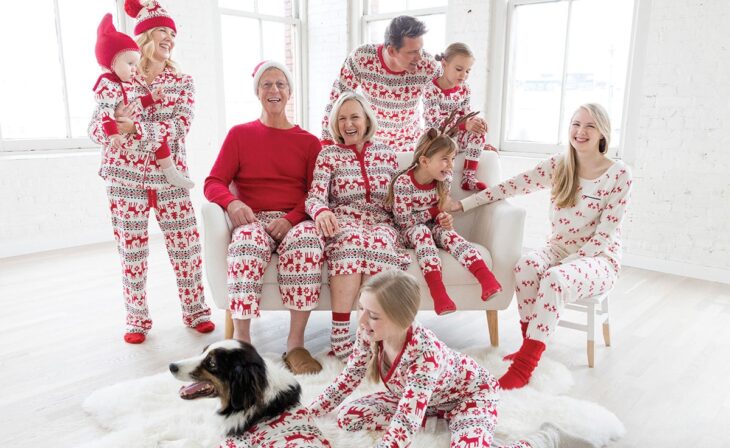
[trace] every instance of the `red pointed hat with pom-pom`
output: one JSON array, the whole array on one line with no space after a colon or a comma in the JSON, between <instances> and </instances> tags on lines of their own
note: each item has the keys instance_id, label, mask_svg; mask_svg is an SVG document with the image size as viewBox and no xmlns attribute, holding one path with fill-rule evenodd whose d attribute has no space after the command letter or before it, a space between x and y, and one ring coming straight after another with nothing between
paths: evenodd
<instances>
[{"instance_id":1,"label":"red pointed hat with pom-pom","mask_svg":"<svg viewBox=\"0 0 730 448\"><path fill-rule=\"evenodd\" d=\"M127 51L139 51L139 47L131 37L123 33L117 31L114 25L111 14L106 14L103 18L97 30L97 40L95 48L95 52L98 63L103 67L111 71L115 58L120 54Z\"/></svg>"},{"instance_id":2,"label":"red pointed hat with pom-pom","mask_svg":"<svg viewBox=\"0 0 730 448\"><path fill-rule=\"evenodd\" d=\"M177 32L175 24L173 20L165 9L155 0L150 1L143 3L139 0L125 0L125 11L131 17L136 19L136 24L134 30L135 35L141 34L148 30L160 27L168 27Z\"/></svg>"}]
</instances>

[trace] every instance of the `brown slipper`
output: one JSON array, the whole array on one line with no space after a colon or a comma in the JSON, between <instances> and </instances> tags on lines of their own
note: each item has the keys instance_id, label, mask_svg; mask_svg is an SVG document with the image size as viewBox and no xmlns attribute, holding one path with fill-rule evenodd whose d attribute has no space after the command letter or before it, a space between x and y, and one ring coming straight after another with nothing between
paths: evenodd
<instances>
[{"instance_id":1,"label":"brown slipper","mask_svg":"<svg viewBox=\"0 0 730 448\"><path fill-rule=\"evenodd\" d=\"M302 374L312 374L320 372L322 368L321 364L315 359L311 355L304 347L297 347L282 355L282 359L289 370L295 375Z\"/></svg>"}]
</instances>

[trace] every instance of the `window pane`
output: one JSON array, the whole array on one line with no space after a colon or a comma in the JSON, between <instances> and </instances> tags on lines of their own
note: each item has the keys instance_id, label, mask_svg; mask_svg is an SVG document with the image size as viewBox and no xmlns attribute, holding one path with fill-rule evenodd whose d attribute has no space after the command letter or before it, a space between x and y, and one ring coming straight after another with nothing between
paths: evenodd
<instances>
[{"instance_id":1,"label":"window pane","mask_svg":"<svg viewBox=\"0 0 730 448\"><path fill-rule=\"evenodd\" d=\"M446 14L435 14L426 16L418 16L417 18L425 23L428 31L424 36L424 49L431 54L439 53L444 50L446 46L445 42ZM367 43L374 43L379 44L383 43L385 30L391 19L369 22L367 32Z\"/></svg>"},{"instance_id":2,"label":"window pane","mask_svg":"<svg viewBox=\"0 0 730 448\"><path fill-rule=\"evenodd\" d=\"M113 0L100 1L96 0L58 0L59 5L66 77L71 125L72 137L83 137L87 135L88 122L95 105L92 89L95 81L102 72L94 56L97 27L104 14L117 10Z\"/></svg>"},{"instance_id":3,"label":"window pane","mask_svg":"<svg viewBox=\"0 0 730 448\"><path fill-rule=\"evenodd\" d=\"M3 46L3 61L22 61L22 64L3 64L4 69L0 71L0 120L3 138L65 138L66 134L60 63L58 53L53 0L27 0L22 2L12 1L2 2L0 9L0 41L8 44ZM90 95L92 85L88 85ZM32 31L28 26L32 23ZM95 31L90 39L94 39ZM93 57L93 51L89 57Z\"/></svg>"},{"instance_id":4,"label":"window pane","mask_svg":"<svg viewBox=\"0 0 730 448\"><path fill-rule=\"evenodd\" d=\"M407 8L407 0L373 0L369 2L369 7L368 14L374 14L387 13L406 10Z\"/></svg>"},{"instance_id":5,"label":"window pane","mask_svg":"<svg viewBox=\"0 0 730 448\"><path fill-rule=\"evenodd\" d=\"M565 38L568 6L567 2L552 3L518 6L514 9L506 124L506 140L515 140L556 144L558 136L558 126L560 118L560 106Z\"/></svg>"},{"instance_id":6,"label":"window pane","mask_svg":"<svg viewBox=\"0 0 730 448\"><path fill-rule=\"evenodd\" d=\"M253 91L251 74L254 68L262 59L260 52L259 21L255 19L221 15L222 50L226 120L228 127L258 118L260 114L260 104Z\"/></svg>"},{"instance_id":7,"label":"window pane","mask_svg":"<svg viewBox=\"0 0 730 448\"><path fill-rule=\"evenodd\" d=\"M219 0L218 4L220 8L231 9L250 12L254 12L254 0Z\"/></svg>"},{"instance_id":8,"label":"window pane","mask_svg":"<svg viewBox=\"0 0 730 448\"><path fill-rule=\"evenodd\" d=\"M438 7L448 7L448 0L408 0L408 9L412 10L415 9L431 8Z\"/></svg>"},{"instance_id":9,"label":"window pane","mask_svg":"<svg viewBox=\"0 0 730 448\"><path fill-rule=\"evenodd\" d=\"M612 142L616 145L620 140L622 115L630 45L633 10L633 0L575 0L572 5L567 67L567 72L563 121L560 126L561 143L567 142L567 129L574 110L581 104L589 102L596 102L604 106L609 113L613 129Z\"/></svg>"},{"instance_id":10,"label":"window pane","mask_svg":"<svg viewBox=\"0 0 730 448\"><path fill-rule=\"evenodd\" d=\"M284 17L289 17L292 15L291 12L291 0L259 0L258 9L259 7L259 13L263 14L279 16Z\"/></svg>"},{"instance_id":11,"label":"window pane","mask_svg":"<svg viewBox=\"0 0 730 448\"><path fill-rule=\"evenodd\" d=\"M295 71L296 37L294 34L294 27L282 23L263 21L263 59L268 60L273 60L284 63L295 77ZM287 104L287 115L289 119L296 122L296 112L297 96L301 93L296 90L296 80L294 80L295 85L291 86L291 90L292 94Z\"/></svg>"}]
</instances>

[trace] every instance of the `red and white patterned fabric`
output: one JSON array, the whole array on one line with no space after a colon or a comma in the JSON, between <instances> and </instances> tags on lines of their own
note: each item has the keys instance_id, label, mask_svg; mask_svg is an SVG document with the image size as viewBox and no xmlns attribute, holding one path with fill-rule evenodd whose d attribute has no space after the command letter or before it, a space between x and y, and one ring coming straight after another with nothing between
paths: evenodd
<instances>
[{"instance_id":1,"label":"red and white patterned fabric","mask_svg":"<svg viewBox=\"0 0 730 448\"><path fill-rule=\"evenodd\" d=\"M440 416L448 420L452 447L472 446L477 447L490 447L497 421L498 387L496 379L472 359L447 347L429 330L415 322L409 328L403 349L386 372L383 364L382 353L378 364L380 376L387 390L366 396L348 403L338 412L338 423L340 427L349 431L366 430L385 430L385 433L375 446L381 448L405 447L410 445L414 435L424 424L426 418L430 416ZM313 416L320 416L328 413L344 401L365 378L369 362L372 356L371 342L364 331L358 330L354 349L343 371L308 408ZM512 447L524 447L529 446L521 442Z\"/></svg>"},{"instance_id":2,"label":"red and white patterned fabric","mask_svg":"<svg viewBox=\"0 0 730 448\"><path fill-rule=\"evenodd\" d=\"M202 322L208 321L211 311L205 302L202 281L202 268L201 247L194 213L188 190L183 188L148 190L110 183L107 187L114 233L121 259L123 291L126 307L126 333L146 333L153 327L146 300L146 286L148 247L148 223L150 210L154 209L156 217L163 234L168 254L174 270L185 325L192 328Z\"/></svg>"},{"instance_id":3,"label":"red and white patterned fabric","mask_svg":"<svg viewBox=\"0 0 730 448\"><path fill-rule=\"evenodd\" d=\"M472 111L470 100L471 92L468 84L464 83L460 86L456 86L450 89L443 89L438 86L437 78L433 78L425 88L423 101L424 105L424 119L426 129L431 128L439 129L452 112L457 111L456 120ZM482 151L486 145L485 135L481 135L467 131L463 123L454 138L458 147L458 154L464 153L466 161L478 161Z\"/></svg>"},{"instance_id":4,"label":"red and white patterned fabric","mask_svg":"<svg viewBox=\"0 0 730 448\"><path fill-rule=\"evenodd\" d=\"M228 287L229 307L232 317L238 319L248 319L261 316L259 307L263 282L263 276L274 251L279 254L278 269L278 282L283 304L289 309L307 311L316 308L318 304L322 280L322 253L323 241L317 233L313 220L303 221L292 228L278 244L265 230L266 226L275 219L284 217L285 212L256 212L257 222L236 227L233 231L227 259L228 269Z\"/></svg>"},{"instance_id":5,"label":"red and white patterned fabric","mask_svg":"<svg viewBox=\"0 0 730 448\"><path fill-rule=\"evenodd\" d=\"M229 436L220 444L218 448L331 448L330 444L313 421L306 409L301 406L284 412L280 415L251 427L245 434L238 436Z\"/></svg>"},{"instance_id":6,"label":"red and white patterned fabric","mask_svg":"<svg viewBox=\"0 0 730 448\"><path fill-rule=\"evenodd\" d=\"M410 258L398 241L398 234L393 225L393 217L384 205L390 182L397 168L397 160L394 151L385 144L367 142L359 153L354 146L336 145L325 146L318 156L312 183L306 203L306 212L316 220L317 215L326 210L332 211L337 219L340 231L326 240L325 252L330 275L344 275L356 273L373 274L390 269L406 269L410 262Z\"/></svg>"},{"instance_id":7,"label":"red and white patterned fabric","mask_svg":"<svg viewBox=\"0 0 730 448\"><path fill-rule=\"evenodd\" d=\"M437 247L443 248L458 260L467 269L476 261L483 260L476 248L462 237L454 230L447 230L435 223L434 219L440 212L438 208L438 194L435 181L426 185L418 183L414 177L414 168L396 178L393 184L394 199L393 206L393 213L396 224L405 242L407 247L415 249L420 268L424 274L435 271L441 271L441 263L438 253Z\"/></svg>"},{"instance_id":8,"label":"red and white patterned fabric","mask_svg":"<svg viewBox=\"0 0 730 448\"><path fill-rule=\"evenodd\" d=\"M167 66L149 85L142 79L132 84L127 94L133 97L143 96L158 88L162 89L166 97L165 101L152 104L145 108L135 123L136 134L125 134L125 149L118 151L109 146L109 140L104 131L104 115L101 107L97 107L90 122L88 132L91 139L104 147L100 176L109 182L136 188L157 190L174 188L168 181L156 161L155 153L162 144L167 144L178 172L188 177L185 143L185 139L192 123L195 91L192 77L184 74L179 75Z\"/></svg>"},{"instance_id":9,"label":"red and white patterned fabric","mask_svg":"<svg viewBox=\"0 0 730 448\"><path fill-rule=\"evenodd\" d=\"M552 232L546 247L531 253L521 259L515 267L516 281L516 292L521 321L528 324L526 337L544 342L554 330L565 303L592 296L609 290L616 281L621 265L621 225L628 205L632 183L631 170L621 161L616 161L604 174L594 180L580 179L577 201L573 207L560 208L551 200L551 215ZM533 169L480 192L461 201L465 211L479 205L551 187L553 174L562 155L555 155L540 163Z\"/></svg>"},{"instance_id":10,"label":"red and white patterned fabric","mask_svg":"<svg viewBox=\"0 0 730 448\"><path fill-rule=\"evenodd\" d=\"M400 152L409 152L414 150L415 142L422 133L418 108L424 91L438 71L438 63L426 52L415 73L395 72L386 67L383 57L384 45L366 44L355 49L345 60L339 74L333 85L322 123L322 140L332 144L333 138L329 129L329 116L334 104L344 91L354 91L359 88L374 110L378 121L378 129L375 135L375 140L383 143Z\"/></svg>"},{"instance_id":11,"label":"red and white patterned fabric","mask_svg":"<svg viewBox=\"0 0 730 448\"><path fill-rule=\"evenodd\" d=\"M209 320L210 310L205 303L203 290L201 248L195 215L188 190L171 186L156 162L155 151L165 142L169 147L179 172L186 173L187 169L184 141L193 118L194 90L192 77L185 75L177 75L167 67L149 86L142 80L133 84L128 94L133 97L148 95L153 88L163 87L167 102L153 104L143 109L135 125L138 134L128 135L121 151L113 149L104 130L104 118L101 105L97 105L89 125L89 137L103 148L100 176L106 181L112 216L112 224L122 263L124 296L127 308L127 332L147 334L152 324L146 304L146 284L148 245L148 220L150 208L154 210L164 236L168 254L176 275L184 322L189 328Z\"/></svg>"},{"instance_id":12,"label":"red and white patterned fabric","mask_svg":"<svg viewBox=\"0 0 730 448\"><path fill-rule=\"evenodd\" d=\"M114 116L115 109L120 103L129 104L140 98L141 107L146 108L155 103L150 92L139 96L142 92L137 89L131 89L133 83L138 82L135 77L132 82L122 82L120 78L112 73L106 73L100 76L94 88L95 99L97 104L96 110L100 117L102 124L102 130L105 136L108 137L119 133ZM128 149L138 144L135 139L128 137L124 142L123 149Z\"/></svg>"},{"instance_id":13,"label":"red and white patterned fabric","mask_svg":"<svg viewBox=\"0 0 730 448\"><path fill-rule=\"evenodd\" d=\"M318 138L297 126L287 129L270 128L257 120L232 127L224 141L217 159L205 183L205 197L225 209L233 200L239 199L251 208L257 217L258 222L237 227L233 232L228 252L228 284L229 306L233 318L246 319L259 316L259 306L264 273L274 250L279 254L278 281L283 304L293 310L310 310L318 306L321 283L321 268L323 261L323 240L317 235L315 225L307 216L304 206L320 147ZM284 218L294 226L278 245L265 230L266 226L276 218ZM235 196L229 189L231 182L237 187Z\"/></svg>"}]
</instances>

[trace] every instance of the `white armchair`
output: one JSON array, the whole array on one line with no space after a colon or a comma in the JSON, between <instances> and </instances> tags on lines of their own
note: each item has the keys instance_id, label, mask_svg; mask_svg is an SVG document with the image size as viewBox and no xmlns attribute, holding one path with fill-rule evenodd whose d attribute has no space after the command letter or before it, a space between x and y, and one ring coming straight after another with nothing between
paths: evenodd
<instances>
[{"instance_id":1,"label":"white armchair","mask_svg":"<svg viewBox=\"0 0 730 448\"><path fill-rule=\"evenodd\" d=\"M458 310L486 310L491 345L499 346L497 311L506 309L512 300L514 289L513 268L520 257L523 240L525 211L505 201L499 202L480 207L455 217L455 227L461 235L475 244L502 287L503 291L487 302L480 300L481 288L475 277L449 254L440 249L443 268L443 280L449 294L456 304ZM205 203L202 208L204 239L203 254L207 279L216 307L228 310L226 257L232 229L225 213L217 204ZM285 310L281 302L278 288L276 270L278 257L275 253L265 272L260 309L265 310ZM485 151L481 155L477 177L490 185L500 182L500 163L497 153ZM416 260L414 251L410 250L413 262L407 270L422 283L422 293L421 310L433 310L433 303ZM323 269L323 285L318 310L331 310L331 303L326 263ZM451 196L459 200L471 193L460 190L461 170L456 171ZM401 167L407 166L412 158L412 153L398 153L398 160ZM233 332L230 312L226 312L225 337L230 338ZM463 156L459 156L455 162L457 167L463 166Z\"/></svg>"}]
</instances>

